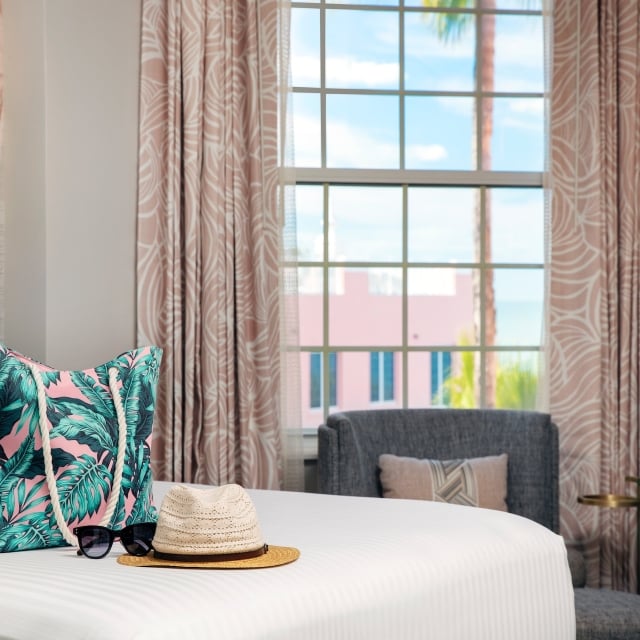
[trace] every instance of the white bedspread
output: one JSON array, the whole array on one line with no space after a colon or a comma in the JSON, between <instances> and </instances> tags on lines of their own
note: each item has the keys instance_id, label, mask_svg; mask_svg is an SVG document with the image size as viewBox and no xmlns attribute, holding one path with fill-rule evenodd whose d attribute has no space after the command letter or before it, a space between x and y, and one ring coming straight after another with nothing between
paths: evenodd
<instances>
[{"instance_id":1,"label":"white bedspread","mask_svg":"<svg viewBox=\"0 0 640 640\"><path fill-rule=\"evenodd\" d=\"M573 593L563 539L531 521L506 513L440 503L251 490L265 539L270 544L296 546L301 550L301 559L289 565L266 569L232 571L126 567L115 562L122 550L118 542L109 557L99 561L77 556L71 548L0 554L0 638L15 640L50 638L57 640L268 639L404 639L569 640L576 638ZM169 485L156 482L153 488L158 506Z\"/></svg>"}]
</instances>

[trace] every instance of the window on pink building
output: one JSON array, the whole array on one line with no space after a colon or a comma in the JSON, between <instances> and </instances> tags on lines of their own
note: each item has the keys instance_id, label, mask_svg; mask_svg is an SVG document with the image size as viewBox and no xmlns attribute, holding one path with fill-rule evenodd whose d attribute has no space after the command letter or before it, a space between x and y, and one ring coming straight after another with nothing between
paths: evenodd
<instances>
[{"instance_id":1,"label":"window on pink building","mask_svg":"<svg viewBox=\"0 0 640 640\"><path fill-rule=\"evenodd\" d=\"M328 354L329 369L326 378L326 386L325 386L324 363L323 353L313 353L309 354L310 379L309 405L311 409L319 409L324 406L325 392L325 387L329 390L327 397L330 406L337 406L337 386L338 374L336 353L333 352Z\"/></svg>"},{"instance_id":2,"label":"window on pink building","mask_svg":"<svg viewBox=\"0 0 640 640\"><path fill-rule=\"evenodd\" d=\"M393 401L395 397L395 363L394 358L395 354L391 352L370 352L370 399L371 403L386 402Z\"/></svg>"}]
</instances>

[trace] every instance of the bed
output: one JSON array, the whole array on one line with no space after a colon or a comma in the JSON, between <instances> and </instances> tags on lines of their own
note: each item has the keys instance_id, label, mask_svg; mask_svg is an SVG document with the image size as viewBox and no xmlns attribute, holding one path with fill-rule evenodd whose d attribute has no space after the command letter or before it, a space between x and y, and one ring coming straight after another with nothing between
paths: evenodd
<instances>
[{"instance_id":1,"label":"bed","mask_svg":"<svg viewBox=\"0 0 640 640\"><path fill-rule=\"evenodd\" d=\"M433 502L256 490L250 490L266 543L298 547L302 554L297 561L280 567L248 570L211 570L131 567L118 564L115 558L124 550L117 542L108 558L96 561L77 556L71 547L0 554L0 638L15 640L49 638L111 640L226 639L420 639L565 640L575 638L574 597L564 544L561 537L527 518L503 512ZM170 484L157 481L154 485L155 500L159 505Z\"/></svg>"}]
</instances>

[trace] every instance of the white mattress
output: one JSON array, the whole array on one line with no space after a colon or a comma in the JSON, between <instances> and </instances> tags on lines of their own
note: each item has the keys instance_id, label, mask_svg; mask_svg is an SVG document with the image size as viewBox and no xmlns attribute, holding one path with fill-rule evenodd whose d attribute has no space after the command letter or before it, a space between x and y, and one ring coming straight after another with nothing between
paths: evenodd
<instances>
[{"instance_id":1,"label":"white mattress","mask_svg":"<svg viewBox=\"0 0 640 640\"><path fill-rule=\"evenodd\" d=\"M290 565L266 569L232 571L129 567L118 564L115 559L123 550L117 542L109 557L99 561L77 556L70 548L0 554L0 638L16 640L48 638L68 640L254 639L406 639L569 640L575 638L574 599L563 539L531 521L506 513L440 503L251 490L266 543L299 547L302 557ZM158 505L169 484L156 482L153 488Z\"/></svg>"}]
</instances>

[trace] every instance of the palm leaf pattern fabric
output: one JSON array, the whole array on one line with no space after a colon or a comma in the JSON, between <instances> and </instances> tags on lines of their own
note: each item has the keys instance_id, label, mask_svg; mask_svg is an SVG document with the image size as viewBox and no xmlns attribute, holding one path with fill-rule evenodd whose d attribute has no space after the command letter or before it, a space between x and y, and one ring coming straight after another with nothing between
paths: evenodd
<instances>
[{"instance_id":1,"label":"palm leaf pattern fabric","mask_svg":"<svg viewBox=\"0 0 640 640\"><path fill-rule=\"evenodd\" d=\"M118 421L108 381L108 369L117 368L119 392L127 422L127 439L121 490L116 509L108 526L118 529L133 523L155 521L158 516L153 502L150 452L157 385L162 349L151 346L125 352L109 362L86 371L58 371L37 362L46 392L47 417L52 451L52 463L62 511L69 526L99 523L105 512L112 484L118 445ZM56 522L46 481L40 431L36 384L28 366L33 360L0 344L0 552L6 552L66 545Z\"/></svg>"}]
</instances>

